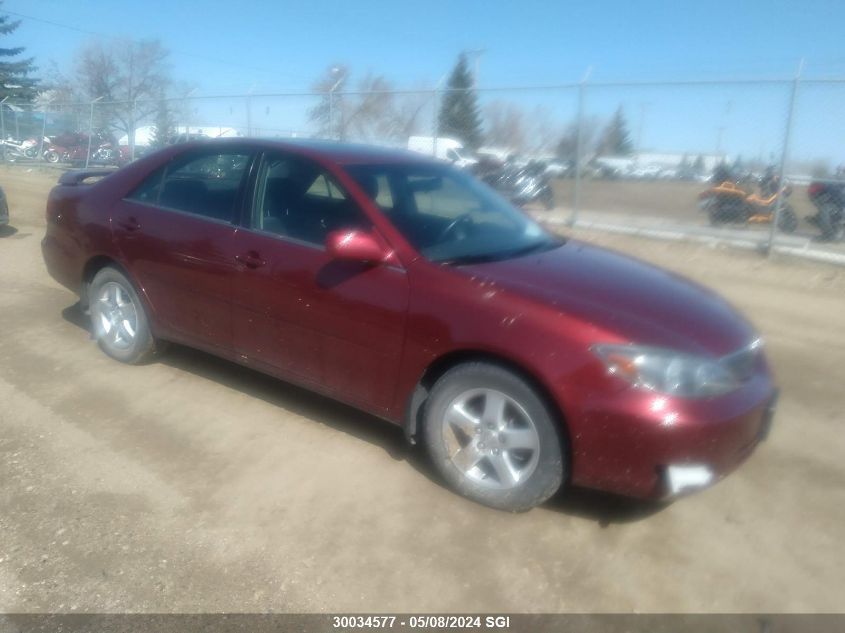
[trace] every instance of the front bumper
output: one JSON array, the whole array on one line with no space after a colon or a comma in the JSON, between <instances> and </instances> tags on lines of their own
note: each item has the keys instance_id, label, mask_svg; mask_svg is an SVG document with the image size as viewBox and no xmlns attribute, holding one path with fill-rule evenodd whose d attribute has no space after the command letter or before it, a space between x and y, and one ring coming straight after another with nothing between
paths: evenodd
<instances>
[{"instance_id":1,"label":"front bumper","mask_svg":"<svg viewBox=\"0 0 845 633\"><path fill-rule=\"evenodd\" d=\"M736 392L707 400L685 400L668 398L654 393L631 389L589 404L589 410L582 415L572 438L572 482L577 485L644 499L663 499L689 493L712 485L738 467L768 435L775 409L777 393L767 372L755 376Z\"/></svg>"}]
</instances>

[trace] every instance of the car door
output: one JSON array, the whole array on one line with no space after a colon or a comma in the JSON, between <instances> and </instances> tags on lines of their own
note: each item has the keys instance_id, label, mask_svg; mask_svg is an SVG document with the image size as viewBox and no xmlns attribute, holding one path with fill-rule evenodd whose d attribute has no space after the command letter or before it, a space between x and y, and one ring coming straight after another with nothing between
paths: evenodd
<instances>
[{"instance_id":1,"label":"car door","mask_svg":"<svg viewBox=\"0 0 845 633\"><path fill-rule=\"evenodd\" d=\"M253 206L246 225L235 238L242 263L233 292L233 322L235 348L245 362L310 385L374 411L386 411L392 402L402 351L409 290L405 270L395 265L376 266L332 260L324 246L328 232L349 227L375 231L363 212L329 175L312 162L292 155L270 153L264 157L256 182Z\"/></svg>"},{"instance_id":2,"label":"car door","mask_svg":"<svg viewBox=\"0 0 845 633\"><path fill-rule=\"evenodd\" d=\"M149 300L159 336L215 351L232 352L232 323L231 300L232 278L239 270L235 257L233 239L237 230L235 219L239 216L247 172L253 156L247 151L206 150L179 156L153 174L117 205L112 214L112 230L116 244L131 275Z\"/></svg>"}]
</instances>

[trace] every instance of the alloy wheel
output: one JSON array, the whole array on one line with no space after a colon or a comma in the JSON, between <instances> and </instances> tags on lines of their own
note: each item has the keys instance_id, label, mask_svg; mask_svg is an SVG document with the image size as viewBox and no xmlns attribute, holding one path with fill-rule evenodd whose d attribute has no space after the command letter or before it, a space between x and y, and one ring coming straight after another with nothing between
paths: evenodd
<instances>
[{"instance_id":1,"label":"alloy wheel","mask_svg":"<svg viewBox=\"0 0 845 633\"><path fill-rule=\"evenodd\" d=\"M96 337L106 345L116 350L127 350L134 344L138 330L138 320L137 309L130 294L127 289L117 282L109 281L101 287L94 307L95 313L94 323Z\"/></svg>"},{"instance_id":2,"label":"alloy wheel","mask_svg":"<svg viewBox=\"0 0 845 633\"><path fill-rule=\"evenodd\" d=\"M466 391L454 398L447 408L442 423L442 432L448 456L454 466L468 479L485 487L500 490L513 488L525 482L536 469L540 451L539 435L532 419L518 402L503 392L486 388L479 388Z\"/></svg>"}]
</instances>

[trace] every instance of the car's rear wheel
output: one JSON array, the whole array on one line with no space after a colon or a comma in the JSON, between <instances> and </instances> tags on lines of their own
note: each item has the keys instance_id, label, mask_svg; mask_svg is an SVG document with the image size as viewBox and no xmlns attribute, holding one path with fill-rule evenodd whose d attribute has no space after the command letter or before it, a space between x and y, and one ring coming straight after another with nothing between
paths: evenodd
<instances>
[{"instance_id":1,"label":"car's rear wheel","mask_svg":"<svg viewBox=\"0 0 845 633\"><path fill-rule=\"evenodd\" d=\"M424 438L435 467L451 487L464 496L489 506L510 511L525 511L543 502L555 493L562 484L565 470L562 436L552 414L536 390L517 374L494 364L475 362L460 365L446 372L433 387L425 411Z\"/></svg>"},{"instance_id":2,"label":"car's rear wheel","mask_svg":"<svg viewBox=\"0 0 845 633\"><path fill-rule=\"evenodd\" d=\"M123 273L112 267L105 267L95 275L89 287L89 306L93 335L102 351L113 358L125 363L136 364L146 361L153 356L156 350L156 342L151 333L148 319L143 306L133 286Z\"/></svg>"}]
</instances>

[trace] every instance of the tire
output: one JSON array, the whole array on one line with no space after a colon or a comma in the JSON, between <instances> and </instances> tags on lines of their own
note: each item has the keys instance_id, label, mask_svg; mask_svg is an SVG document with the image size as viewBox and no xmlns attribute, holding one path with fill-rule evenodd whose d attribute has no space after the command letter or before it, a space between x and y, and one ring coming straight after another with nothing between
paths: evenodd
<instances>
[{"instance_id":1,"label":"tire","mask_svg":"<svg viewBox=\"0 0 845 633\"><path fill-rule=\"evenodd\" d=\"M49 150L44 153L44 158L47 162L52 163L57 163L60 157L58 153L54 150Z\"/></svg>"},{"instance_id":2,"label":"tire","mask_svg":"<svg viewBox=\"0 0 845 633\"><path fill-rule=\"evenodd\" d=\"M446 372L435 384L425 406L423 439L435 468L452 489L466 497L487 506L513 512L527 511L551 497L562 486L565 471L565 445L554 416L535 389L515 373L491 363L474 362L460 365Z\"/></svg>"},{"instance_id":3,"label":"tire","mask_svg":"<svg viewBox=\"0 0 845 633\"><path fill-rule=\"evenodd\" d=\"M713 199L708 208L708 215L710 223L713 226L738 222L744 216L744 202L732 198L718 197Z\"/></svg>"},{"instance_id":4,"label":"tire","mask_svg":"<svg viewBox=\"0 0 845 633\"><path fill-rule=\"evenodd\" d=\"M777 228L785 233L794 233L798 226L798 221L797 216L791 206L787 204L781 210Z\"/></svg>"},{"instance_id":5,"label":"tire","mask_svg":"<svg viewBox=\"0 0 845 633\"><path fill-rule=\"evenodd\" d=\"M92 334L101 350L110 357L127 364L140 364L152 358L159 349L149 327L149 321L143 305L132 284L123 273L110 265L99 270L88 287L88 305L91 318Z\"/></svg>"}]
</instances>

